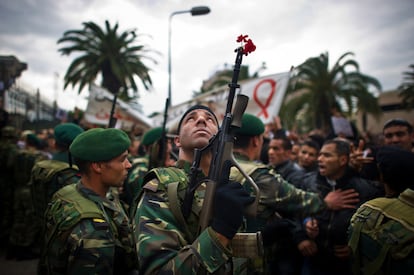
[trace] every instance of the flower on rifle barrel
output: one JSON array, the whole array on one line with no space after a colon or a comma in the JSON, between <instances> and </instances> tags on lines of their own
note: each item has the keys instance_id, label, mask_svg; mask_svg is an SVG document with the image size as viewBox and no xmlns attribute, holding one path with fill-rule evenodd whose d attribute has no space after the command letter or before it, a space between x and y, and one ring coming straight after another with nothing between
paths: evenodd
<instances>
[{"instance_id":1,"label":"flower on rifle barrel","mask_svg":"<svg viewBox=\"0 0 414 275\"><path fill-rule=\"evenodd\" d=\"M237 42L239 42L243 44L244 43L243 49L243 53L247 56L250 53L254 51L255 51L256 47L252 41L252 40L248 38L248 35L239 35L237 38Z\"/></svg>"}]
</instances>

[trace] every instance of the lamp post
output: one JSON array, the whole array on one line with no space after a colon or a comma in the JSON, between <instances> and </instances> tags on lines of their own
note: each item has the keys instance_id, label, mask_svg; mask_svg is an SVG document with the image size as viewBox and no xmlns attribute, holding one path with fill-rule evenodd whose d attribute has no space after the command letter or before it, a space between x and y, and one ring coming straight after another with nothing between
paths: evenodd
<instances>
[{"instance_id":1,"label":"lamp post","mask_svg":"<svg viewBox=\"0 0 414 275\"><path fill-rule=\"evenodd\" d=\"M189 10L184 10L172 12L169 17L168 39L168 75L169 79L168 80L168 98L169 106L171 106L171 54L171 25L172 19L175 15L180 14L187 13L191 13L192 16L204 15L209 13L210 12L210 8L206 6L198 6L194 7Z\"/></svg>"}]
</instances>

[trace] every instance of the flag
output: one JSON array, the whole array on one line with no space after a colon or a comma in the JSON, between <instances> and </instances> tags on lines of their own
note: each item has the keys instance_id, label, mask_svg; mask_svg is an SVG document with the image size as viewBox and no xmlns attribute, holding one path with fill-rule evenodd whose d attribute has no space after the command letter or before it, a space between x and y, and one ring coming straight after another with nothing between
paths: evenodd
<instances>
[{"instance_id":1,"label":"flag","mask_svg":"<svg viewBox=\"0 0 414 275\"><path fill-rule=\"evenodd\" d=\"M290 72L285 72L266 76L258 78L246 80L239 83L240 89L235 92L245 95L249 97L249 102L245 113L253 114L262 120L264 124L272 122L274 117L278 115L286 92L290 76ZM219 122L223 118L227 103L229 91L229 87L226 86L201 95L193 99L178 105L170 107L168 113L167 127L170 127L179 121L181 117L188 108L196 104L204 104L209 106L214 112L219 119ZM154 125L162 125L163 119L163 113L153 118Z\"/></svg>"},{"instance_id":2,"label":"flag","mask_svg":"<svg viewBox=\"0 0 414 275\"><path fill-rule=\"evenodd\" d=\"M84 117L87 122L90 123L103 126L107 126L109 121L110 113L112 107L113 95L104 89L95 85L91 85L89 90L89 94L88 103L85 112ZM117 120L115 128L120 128L124 130L129 130L135 125L139 125L146 129L150 128L152 126L151 120L133 109L126 103L119 99L118 99L115 107L114 116Z\"/></svg>"}]
</instances>

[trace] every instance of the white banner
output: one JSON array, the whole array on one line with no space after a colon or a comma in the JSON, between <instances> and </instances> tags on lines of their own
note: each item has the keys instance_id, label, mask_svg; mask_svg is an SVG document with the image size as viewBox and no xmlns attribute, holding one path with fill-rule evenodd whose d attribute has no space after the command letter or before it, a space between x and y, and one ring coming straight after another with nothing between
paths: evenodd
<instances>
[{"instance_id":1,"label":"white banner","mask_svg":"<svg viewBox=\"0 0 414 275\"><path fill-rule=\"evenodd\" d=\"M104 89L95 85L91 85L89 91L89 97L87 107L84 116L85 120L90 123L99 125L103 126L107 126L109 122L110 112L112 107L113 95ZM134 124L142 126L144 129L148 129L153 126L151 120L130 107L130 106L118 98L115 108L114 115L117 119L117 122L115 128L119 128L125 130L130 130Z\"/></svg>"},{"instance_id":2,"label":"white banner","mask_svg":"<svg viewBox=\"0 0 414 275\"><path fill-rule=\"evenodd\" d=\"M286 72L262 77L251 80L241 81L240 83L240 88L235 92L245 95L249 97L249 102L245 112L252 114L260 118L265 124L272 122L273 117L278 115L287 87L290 75L290 73ZM226 107L229 91L229 87L225 86L205 94L203 94L191 100L175 106L170 107L168 113L167 127L169 128L178 122L184 112L190 107L196 104L208 105L214 112L221 123ZM154 125L158 126L162 125L163 119L163 113L153 118Z\"/></svg>"}]
</instances>

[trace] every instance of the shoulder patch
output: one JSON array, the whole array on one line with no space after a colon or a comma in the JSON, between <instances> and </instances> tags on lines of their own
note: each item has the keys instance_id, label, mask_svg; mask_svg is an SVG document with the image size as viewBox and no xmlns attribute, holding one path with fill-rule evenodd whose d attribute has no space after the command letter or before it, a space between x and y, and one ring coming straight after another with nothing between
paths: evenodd
<instances>
[{"instance_id":1,"label":"shoulder patch","mask_svg":"<svg viewBox=\"0 0 414 275\"><path fill-rule=\"evenodd\" d=\"M153 192L156 192L158 190L159 182L157 179L153 179L149 181L143 186L143 189L149 190Z\"/></svg>"}]
</instances>

